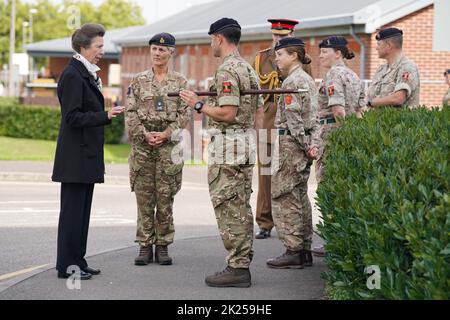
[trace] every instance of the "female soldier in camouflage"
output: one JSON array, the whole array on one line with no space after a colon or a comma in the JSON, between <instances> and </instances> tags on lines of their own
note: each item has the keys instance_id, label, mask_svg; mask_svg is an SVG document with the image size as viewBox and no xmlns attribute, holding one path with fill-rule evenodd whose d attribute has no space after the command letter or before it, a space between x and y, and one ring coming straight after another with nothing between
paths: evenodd
<instances>
[{"instance_id":1,"label":"female soldier in camouflage","mask_svg":"<svg viewBox=\"0 0 450 320\"><path fill-rule=\"evenodd\" d=\"M153 245L155 245L155 261L161 265L172 265L172 259L168 254L168 247L174 240L173 207L174 198L181 186L183 163L181 157L171 157L180 153L178 141L181 130L189 123L190 113L186 104L179 98L168 98L167 93L187 88L187 81L184 76L169 69L169 62L174 53L175 47L175 38L169 33L159 33L149 40L152 69L137 74L133 79L129 88L126 113L126 120L129 137L132 147L129 160L131 189L135 192L138 210L136 241L140 247L139 253L135 260L135 265L146 265L153 261Z\"/></svg>"},{"instance_id":2,"label":"female soldier in camouflage","mask_svg":"<svg viewBox=\"0 0 450 320\"><path fill-rule=\"evenodd\" d=\"M344 59L350 60L355 57L354 53L347 48L347 41L344 37L338 36L331 36L324 40L319 44L320 50L319 62L322 67L328 71L320 86L319 93L319 111L321 127L321 137L323 141L323 146L326 145L327 138L330 133L339 126L339 120L354 114L361 117L361 109L365 106L363 85L358 76L349 68L345 64ZM318 160L316 166L316 176L318 183L322 178L324 168L321 156ZM324 256L324 246L314 248L313 253L317 256Z\"/></svg>"},{"instance_id":3,"label":"female soldier in camouflage","mask_svg":"<svg viewBox=\"0 0 450 320\"><path fill-rule=\"evenodd\" d=\"M325 145L327 137L332 130L338 127L338 120L354 114L361 116L361 109L365 106L363 85L356 73L346 66L344 59L351 59L355 57L354 53L347 48L347 41L344 37L338 36L332 36L319 43L320 55L319 57L320 65L328 71L320 86L319 93L320 122L322 126L321 137ZM323 165L320 158L317 162L317 179L319 183L323 173Z\"/></svg>"},{"instance_id":4,"label":"female soldier in camouflage","mask_svg":"<svg viewBox=\"0 0 450 320\"><path fill-rule=\"evenodd\" d=\"M300 39L296 38L283 38L276 44L276 62L280 70L286 77L282 85L282 89L306 89L307 93L291 94L285 94L280 98L275 123L278 133L278 138L275 145L272 182L272 210L275 226L280 239L286 248L286 252L278 257L267 261L267 265L272 268L303 268L303 266L312 264L311 248L312 236L312 210L307 191L307 182L309 178L312 161L318 155L320 143L319 132L317 90L313 79L301 69L302 64L308 64L312 61L305 56L304 42Z\"/></svg>"}]
</instances>

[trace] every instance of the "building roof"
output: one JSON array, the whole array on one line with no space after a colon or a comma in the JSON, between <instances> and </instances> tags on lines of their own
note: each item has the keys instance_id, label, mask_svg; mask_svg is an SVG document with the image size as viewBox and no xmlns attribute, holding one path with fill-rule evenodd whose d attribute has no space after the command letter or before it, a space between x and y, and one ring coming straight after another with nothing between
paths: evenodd
<instances>
[{"instance_id":1,"label":"building roof","mask_svg":"<svg viewBox=\"0 0 450 320\"><path fill-rule=\"evenodd\" d=\"M63 38L39 42L33 43L25 46L25 49L29 55L36 57L44 56L61 57L69 57L73 55L74 51L71 46L71 36L66 38ZM127 35L143 27L141 25L132 27L110 30L105 33L104 42L105 54L105 58L110 59L118 59L120 55L121 50L114 41Z\"/></svg>"},{"instance_id":2,"label":"building roof","mask_svg":"<svg viewBox=\"0 0 450 320\"><path fill-rule=\"evenodd\" d=\"M114 41L121 46L142 46L147 44L150 37L159 32L170 32L177 38L177 44L204 43L210 41L207 32L211 23L223 17L231 17L235 19L241 24L243 33L242 41L251 40L266 39L270 38L270 25L267 21L268 18L288 18L300 21L296 35L301 36L307 36L335 34L349 34L351 25L356 33L374 33L377 28L394 21L434 3L434 0L348 0L344 1L328 0L315 1L299 0L221 0L195 6L170 17L135 30L123 37L119 37Z\"/></svg>"}]
</instances>

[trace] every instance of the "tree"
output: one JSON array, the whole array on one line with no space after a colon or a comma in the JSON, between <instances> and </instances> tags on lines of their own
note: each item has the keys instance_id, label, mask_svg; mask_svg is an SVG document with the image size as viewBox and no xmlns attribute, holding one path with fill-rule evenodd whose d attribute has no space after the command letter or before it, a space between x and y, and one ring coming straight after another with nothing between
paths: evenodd
<instances>
[{"instance_id":1,"label":"tree","mask_svg":"<svg viewBox=\"0 0 450 320\"><path fill-rule=\"evenodd\" d=\"M100 6L96 7L87 0L65 0L60 4L56 4L51 0L36 0L33 5L16 0L16 52L24 52L23 47L23 31L22 24L29 21L29 10L33 8L37 9L37 13L33 15L33 42L69 37L74 31L70 22L72 13L68 9L72 6L76 6L80 12L80 24L91 22L100 23L108 30L125 27L145 24L145 20L142 15L142 8L130 0L105 0ZM0 10L1 14L0 25L0 67L8 61L9 55L10 4L11 0L0 0ZM26 28L27 38L26 42L28 43L29 28Z\"/></svg>"},{"instance_id":2,"label":"tree","mask_svg":"<svg viewBox=\"0 0 450 320\"><path fill-rule=\"evenodd\" d=\"M145 24L145 20L142 14L142 8L134 2L127 0L106 0L98 7L98 21L106 27L106 29L112 29Z\"/></svg>"}]
</instances>

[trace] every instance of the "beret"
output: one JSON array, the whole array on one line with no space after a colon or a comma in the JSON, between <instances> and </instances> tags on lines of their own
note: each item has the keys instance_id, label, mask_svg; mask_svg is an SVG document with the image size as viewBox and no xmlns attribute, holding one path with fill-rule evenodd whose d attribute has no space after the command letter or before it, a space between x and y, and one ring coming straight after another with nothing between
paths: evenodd
<instances>
[{"instance_id":1,"label":"beret","mask_svg":"<svg viewBox=\"0 0 450 320\"><path fill-rule=\"evenodd\" d=\"M399 29L395 28L389 28L381 30L380 30L378 34L376 36L376 40L383 40L394 37L401 36L403 35L403 31Z\"/></svg>"},{"instance_id":2,"label":"beret","mask_svg":"<svg viewBox=\"0 0 450 320\"><path fill-rule=\"evenodd\" d=\"M280 40L276 43L275 50L277 50L288 47L296 47L294 46L304 47L305 45L302 39L293 37L287 37Z\"/></svg>"},{"instance_id":3,"label":"beret","mask_svg":"<svg viewBox=\"0 0 450 320\"><path fill-rule=\"evenodd\" d=\"M343 47L347 46L348 42L347 41L344 37L340 36L330 36L322 41L319 45L320 48L336 48Z\"/></svg>"},{"instance_id":4,"label":"beret","mask_svg":"<svg viewBox=\"0 0 450 320\"><path fill-rule=\"evenodd\" d=\"M225 29L233 27L236 28L241 29L241 27L237 21L233 19L229 18L222 18L211 24L208 34L209 35L214 34Z\"/></svg>"},{"instance_id":5,"label":"beret","mask_svg":"<svg viewBox=\"0 0 450 320\"><path fill-rule=\"evenodd\" d=\"M155 35L149 40L149 45L155 44L158 45L171 47L175 47L175 37L172 35L168 33L159 33Z\"/></svg>"}]
</instances>

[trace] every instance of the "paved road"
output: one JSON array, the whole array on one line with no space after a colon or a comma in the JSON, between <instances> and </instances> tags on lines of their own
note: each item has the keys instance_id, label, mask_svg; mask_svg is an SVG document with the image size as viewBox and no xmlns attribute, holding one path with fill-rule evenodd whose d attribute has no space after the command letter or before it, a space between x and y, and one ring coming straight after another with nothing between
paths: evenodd
<instances>
[{"instance_id":1,"label":"paved road","mask_svg":"<svg viewBox=\"0 0 450 320\"><path fill-rule=\"evenodd\" d=\"M59 185L48 182L51 163L20 163L0 162L0 291L26 277L53 267L55 261L57 225L59 210ZM202 291L204 274L222 266L225 252L218 236L215 218L209 198L206 183L206 167L187 166L185 170L182 189L175 199L174 216L176 228L176 242L173 246L174 258L181 260L179 266L174 265L175 274L180 276L189 269L196 270L197 298L208 298L207 291ZM123 274L119 266L127 266L137 252L133 242L136 222L136 208L135 199L127 184L127 165L114 165L107 168L108 176L106 185L96 185L93 204L87 256L91 256L104 252L110 252L93 258L105 269L109 269L108 265L114 265L116 260L120 263L116 269L112 268L111 273ZM282 251L281 243L275 237L269 240L255 241L255 263L265 271L264 263L265 259ZM21 284L36 289L25 291L34 293L25 298L38 297L41 286L33 282L47 279L46 277L54 278L54 270L39 274ZM312 280L316 276L317 288L321 288L320 272L324 270L323 263L313 271ZM165 297L185 297L186 292L179 292L175 290L168 290ZM0 299L14 298L13 291L20 297L26 297L10 288L7 296L0 294ZM207 255L199 260L190 251L211 255L215 257L208 263ZM267 283L270 274L264 271L257 283ZM310 198L314 197L315 182L312 178L310 185ZM125 277L126 281L133 283L135 269L131 275ZM100 299L104 298L97 291L93 291L93 295ZM256 191L252 197L252 205L255 209ZM125 298L140 298L130 293ZM158 279L163 279L164 269L160 269L162 273ZM33 182L7 180L35 180ZM195 269L199 262L203 269ZM256 175L253 188L257 189ZM143 295L147 298L155 298L150 295ZM314 220L318 220L316 210ZM321 298L317 294L311 298ZM289 276L285 281L289 282Z\"/></svg>"}]
</instances>

